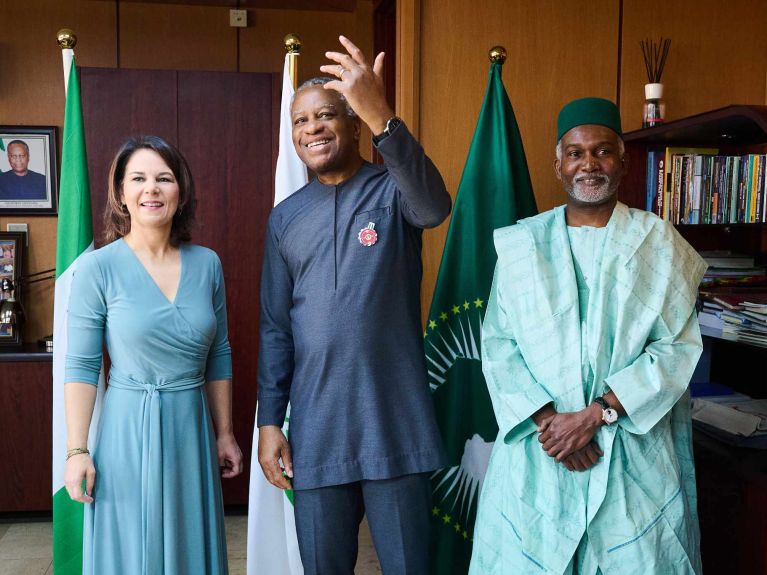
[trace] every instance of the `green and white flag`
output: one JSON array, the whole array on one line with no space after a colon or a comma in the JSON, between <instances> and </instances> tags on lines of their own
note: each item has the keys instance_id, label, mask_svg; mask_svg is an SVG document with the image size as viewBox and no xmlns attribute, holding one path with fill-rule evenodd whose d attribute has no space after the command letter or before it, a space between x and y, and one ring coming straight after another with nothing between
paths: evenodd
<instances>
[{"instance_id":1,"label":"green and white flag","mask_svg":"<svg viewBox=\"0 0 767 575\"><path fill-rule=\"evenodd\" d=\"M67 311L73 275L81 255L94 249L90 195L79 85L73 50L63 49L66 101L62 152L57 239L54 314L53 391L53 462L52 469L53 517L53 564L55 575L82 575L83 504L71 501L63 484L67 434L64 407L64 366L67 349ZM101 377L89 435L89 448L92 448L98 421L99 407L104 387L103 377Z\"/></svg>"},{"instance_id":2,"label":"green and white flag","mask_svg":"<svg viewBox=\"0 0 767 575\"><path fill-rule=\"evenodd\" d=\"M424 337L428 373L438 421L448 456L449 466L432 474L433 501L431 554L433 574L467 574L470 561L478 498L498 428L481 368L480 337L486 302L490 291L496 259L492 230L516 223L518 219L534 215L537 211L520 134L510 102L501 79L501 63L492 63L487 89L456 197Z\"/></svg>"},{"instance_id":3,"label":"green and white flag","mask_svg":"<svg viewBox=\"0 0 767 575\"><path fill-rule=\"evenodd\" d=\"M255 424L253 437L249 491L249 504L247 550L247 575L303 575L303 570L298 547L293 508L292 491L283 491L269 483L265 478L258 462L257 453L259 430ZM290 107L294 91L289 72L289 58L297 56L286 55L284 66L280 118L279 148L275 176L275 206L307 183L308 176L306 167L298 156L292 142L292 126ZM289 410L282 430L287 437L289 422Z\"/></svg>"}]
</instances>

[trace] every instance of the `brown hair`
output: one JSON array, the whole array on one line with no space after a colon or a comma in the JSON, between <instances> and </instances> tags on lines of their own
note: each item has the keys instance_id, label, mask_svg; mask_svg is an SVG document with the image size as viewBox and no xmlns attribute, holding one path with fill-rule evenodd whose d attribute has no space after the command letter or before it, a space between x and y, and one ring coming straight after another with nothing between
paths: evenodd
<instances>
[{"instance_id":1,"label":"brown hair","mask_svg":"<svg viewBox=\"0 0 767 575\"><path fill-rule=\"evenodd\" d=\"M176 148L160 137L148 135L134 137L125 142L116 155L110 167L108 186L108 196L104 214L105 229L104 234L105 243L110 243L126 235L131 229L130 215L121 200L122 186L127 164L134 153L141 149L147 149L156 152L170 168L179 185L179 200L177 213L173 216L170 241L173 246L177 246L182 242L188 242L191 238L191 229L194 223L196 203L193 179L188 165L184 157Z\"/></svg>"}]
</instances>

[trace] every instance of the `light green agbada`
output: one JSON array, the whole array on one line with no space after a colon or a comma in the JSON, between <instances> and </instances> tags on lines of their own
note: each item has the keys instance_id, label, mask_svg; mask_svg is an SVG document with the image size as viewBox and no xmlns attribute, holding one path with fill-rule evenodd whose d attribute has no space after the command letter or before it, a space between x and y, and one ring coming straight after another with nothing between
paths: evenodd
<instances>
[{"instance_id":1,"label":"light green agbada","mask_svg":"<svg viewBox=\"0 0 767 575\"><path fill-rule=\"evenodd\" d=\"M470 574L479 575L534 573L563 573L572 569L570 561L585 534L603 574L680 574L701 572L688 384L702 348L694 305L699 282L706 265L671 225L646 212L618 203L608 224L604 247L593 262L598 276L592 279L586 318L586 341L582 341L578 293L563 206L495 232L498 262L482 332L483 367L500 430L489 465L479 505ZM605 455L586 475L569 471L542 450L531 415L550 401L559 412L579 411L612 388L627 412L615 425L601 427L594 437ZM594 377L590 396L585 396L581 358L583 345Z\"/></svg>"}]
</instances>

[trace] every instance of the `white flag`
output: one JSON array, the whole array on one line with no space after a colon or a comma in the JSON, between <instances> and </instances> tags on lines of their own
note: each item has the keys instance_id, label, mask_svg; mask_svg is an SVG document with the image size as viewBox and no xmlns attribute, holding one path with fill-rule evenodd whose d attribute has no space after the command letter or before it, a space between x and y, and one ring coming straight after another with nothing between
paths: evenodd
<instances>
[{"instance_id":1,"label":"white flag","mask_svg":"<svg viewBox=\"0 0 767 575\"><path fill-rule=\"evenodd\" d=\"M304 575L298 547L292 502L287 493L272 485L264 477L257 458L257 450L259 434L257 424L254 428L249 493L247 555L247 575ZM294 91L289 72L289 55L285 56L280 117L279 149L275 175L275 206L308 182L307 168L299 158L292 143L290 105ZM287 432L289 423L289 410L282 432Z\"/></svg>"}]
</instances>

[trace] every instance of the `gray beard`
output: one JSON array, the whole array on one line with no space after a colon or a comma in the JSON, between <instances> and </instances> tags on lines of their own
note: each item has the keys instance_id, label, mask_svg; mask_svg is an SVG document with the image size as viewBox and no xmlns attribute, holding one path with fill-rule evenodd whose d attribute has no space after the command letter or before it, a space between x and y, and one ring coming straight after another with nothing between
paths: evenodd
<instances>
[{"instance_id":1,"label":"gray beard","mask_svg":"<svg viewBox=\"0 0 767 575\"><path fill-rule=\"evenodd\" d=\"M600 175L603 181L598 187L588 187L584 185L576 178L571 186L567 187L566 191L570 197L583 204L599 204L604 202L614 194L617 187L609 177L604 175Z\"/></svg>"}]
</instances>

